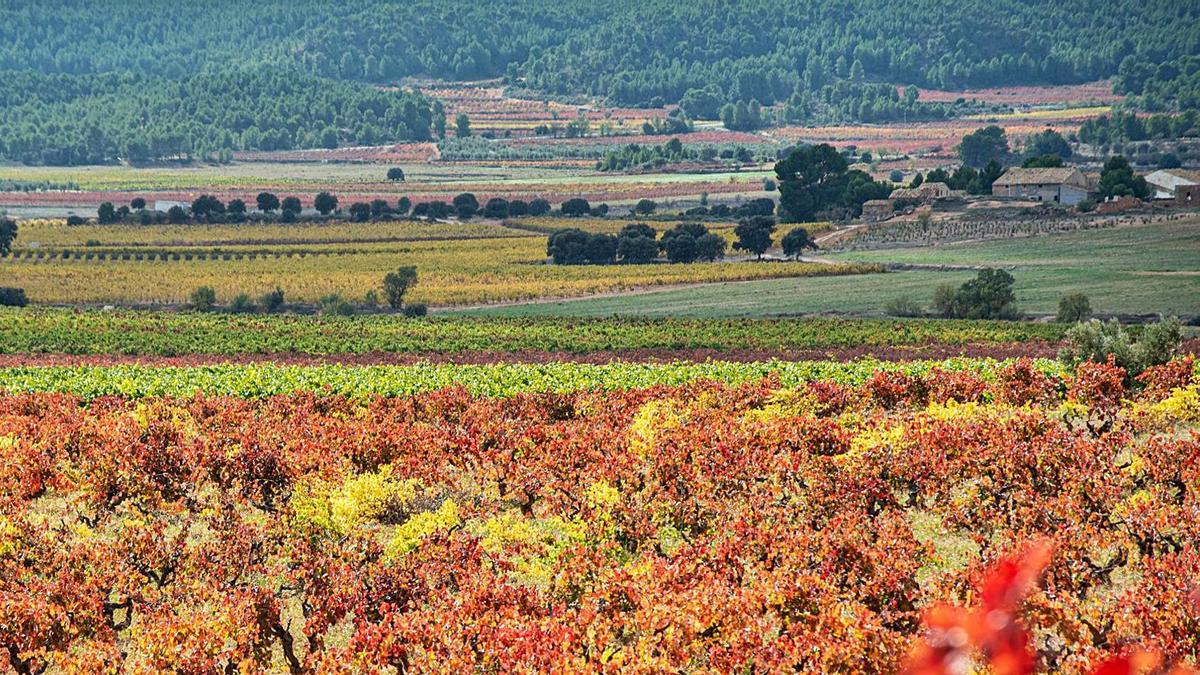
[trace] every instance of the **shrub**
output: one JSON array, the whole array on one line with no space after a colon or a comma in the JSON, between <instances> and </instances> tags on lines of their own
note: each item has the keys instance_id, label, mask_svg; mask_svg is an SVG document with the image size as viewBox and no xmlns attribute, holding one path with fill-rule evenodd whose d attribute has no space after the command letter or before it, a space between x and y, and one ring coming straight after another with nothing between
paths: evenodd
<instances>
[{"instance_id":1,"label":"shrub","mask_svg":"<svg viewBox=\"0 0 1200 675\"><path fill-rule=\"evenodd\" d=\"M1125 369L1128 378L1135 378L1150 367L1163 364L1170 360L1182 342L1181 325L1178 319L1171 318L1144 327L1137 341L1114 319L1106 323L1096 320L1078 324L1069 329L1065 337L1066 345L1059 351L1059 358L1062 362L1074 366L1083 361L1107 363L1111 360L1114 365Z\"/></svg>"},{"instance_id":2,"label":"shrub","mask_svg":"<svg viewBox=\"0 0 1200 675\"><path fill-rule=\"evenodd\" d=\"M952 318L954 315L954 305L955 287L949 283L944 283L938 285L935 289L932 302L934 307L938 314L945 318Z\"/></svg>"},{"instance_id":3,"label":"shrub","mask_svg":"<svg viewBox=\"0 0 1200 675\"><path fill-rule=\"evenodd\" d=\"M648 215L654 212L657 208L657 203L653 200L644 198L638 201L635 205L632 210L634 214Z\"/></svg>"},{"instance_id":4,"label":"shrub","mask_svg":"<svg viewBox=\"0 0 1200 675\"><path fill-rule=\"evenodd\" d=\"M0 287L0 306L23 307L28 304L26 293L23 288L9 287Z\"/></svg>"},{"instance_id":5,"label":"shrub","mask_svg":"<svg viewBox=\"0 0 1200 675\"><path fill-rule=\"evenodd\" d=\"M934 306L941 315L948 318L989 319L1017 319L1015 296L1012 290L1014 279L1007 271L988 268L979 271L976 277L955 289L951 285L945 284L939 285L935 291L933 302Z\"/></svg>"},{"instance_id":6,"label":"shrub","mask_svg":"<svg viewBox=\"0 0 1200 675\"><path fill-rule=\"evenodd\" d=\"M240 293L232 301L229 308L232 313L253 313L256 308L253 301L249 295L245 293Z\"/></svg>"},{"instance_id":7,"label":"shrub","mask_svg":"<svg viewBox=\"0 0 1200 675\"><path fill-rule=\"evenodd\" d=\"M354 202L349 208L349 213L352 221L357 222L367 222L371 216L371 206L369 203L361 202Z\"/></svg>"},{"instance_id":8,"label":"shrub","mask_svg":"<svg viewBox=\"0 0 1200 675\"><path fill-rule=\"evenodd\" d=\"M999 402L1016 407L1032 404L1046 404L1053 400L1057 394L1058 386L1054 379L1037 369L1033 361L1026 356L1001 369L997 375L997 386L996 397Z\"/></svg>"},{"instance_id":9,"label":"shrub","mask_svg":"<svg viewBox=\"0 0 1200 675\"><path fill-rule=\"evenodd\" d=\"M404 307L403 312L404 316L411 318L417 318L426 316L428 311L427 306L423 303L413 303Z\"/></svg>"},{"instance_id":10,"label":"shrub","mask_svg":"<svg viewBox=\"0 0 1200 675\"><path fill-rule=\"evenodd\" d=\"M321 313L325 315L346 316L350 316L354 314L354 309L351 304L336 294L332 294L321 298L318 302L318 307Z\"/></svg>"},{"instance_id":11,"label":"shrub","mask_svg":"<svg viewBox=\"0 0 1200 675\"><path fill-rule=\"evenodd\" d=\"M924 315L924 311L922 307L910 298L906 297L897 297L887 302L885 306L885 311L888 315L900 317L920 317Z\"/></svg>"},{"instance_id":12,"label":"shrub","mask_svg":"<svg viewBox=\"0 0 1200 675\"><path fill-rule=\"evenodd\" d=\"M205 285L194 290L190 297L190 304L191 308L197 311L210 311L216 303L216 297L215 290L211 287Z\"/></svg>"},{"instance_id":13,"label":"shrub","mask_svg":"<svg viewBox=\"0 0 1200 675\"><path fill-rule=\"evenodd\" d=\"M1090 300L1086 295L1077 293L1065 296L1060 300L1056 317L1057 323L1077 323L1085 320L1089 318L1091 314Z\"/></svg>"},{"instance_id":14,"label":"shrub","mask_svg":"<svg viewBox=\"0 0 1200 675\"><path fill-rule=\"evenodd\" d=\"M278 286L275 290L265 293L260 299L259 303L265 312L270 313L274 313L280 310L284 304L284 292Z\"/></svg>"}]
</instances>

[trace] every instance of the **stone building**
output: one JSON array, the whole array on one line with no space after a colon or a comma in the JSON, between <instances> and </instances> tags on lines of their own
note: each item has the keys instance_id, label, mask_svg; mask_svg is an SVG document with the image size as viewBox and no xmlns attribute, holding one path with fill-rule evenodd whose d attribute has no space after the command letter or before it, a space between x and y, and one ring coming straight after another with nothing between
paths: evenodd
<instances>
[{"instance_id":1,"label":"stone building","mask_svg":"<svg viewBox=\"0 0 1200 675\"><path fill-rule=\"evenodd\" d=\"M1077 204L1088 197L1089 185L1084 175L1077 169L1069 167L1057 167L1053 168L1010 168L992 184L992 195L1071 205Z\"/></svg>"}]
</instances>

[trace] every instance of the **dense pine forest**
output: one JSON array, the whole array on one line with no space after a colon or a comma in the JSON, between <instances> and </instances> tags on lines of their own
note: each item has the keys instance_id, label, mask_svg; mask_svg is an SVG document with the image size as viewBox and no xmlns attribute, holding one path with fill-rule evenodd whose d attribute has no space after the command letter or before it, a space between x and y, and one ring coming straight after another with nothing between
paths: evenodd
<instances>
[{"instance_id":1,"label":"dense pine forest","mask_svg":"<svg viewBox=\"0 0 1200 675\"><path fill-rule=\"evenodd\" d=\"M840 117L878 122L901 115L944 116L944 108L921 108L882 84L940 88L1073 83L1118 76L1117 87L1134 96L1132 104L1162 111L1195 106L1200 42L1200 4L1163 0L1066 0L1056 3L968 0L952 3L882 3L875 0L812 1L750 0L689 2L594 3L584 0L481 0L476 2L353 0L332 4L310 0L229 0L171 5L153 0L12 0L0 8L0 157L29 163L72 164L237 150L357 145L439 136L441 111L420 95L376 87L411 77L458 79L504 77L509 84L556 96L595 96L617 105L648 106L690 101L705 109L755 101L762 105L787 104L787 118L800 122L814 109L835 110Z\"/></svg>"}]
</instances>

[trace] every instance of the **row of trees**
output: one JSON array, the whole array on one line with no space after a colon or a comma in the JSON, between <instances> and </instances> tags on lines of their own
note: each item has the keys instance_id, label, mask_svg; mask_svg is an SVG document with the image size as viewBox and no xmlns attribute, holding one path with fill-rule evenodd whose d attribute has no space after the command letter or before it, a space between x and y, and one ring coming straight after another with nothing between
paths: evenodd
<instances>
[{"instance_id":1,"label":"row of trees","mask_svg":"<svg viewBox=\"0 0 1200 675\"><path fill-rule=\"evenodd\" d=\"M624 226L618 234L590 233L577 228L560 229L550 235L547 242L547 253L555 264L566 265L591 264L643 264L653 262L663 253L672 263L690 263L699 260L714 261L724 255L726 244L725 239L711 232L701 223L681 223L664 233L659 240L656 229L645 223L632 223Z\"/></svg>"},{"instance_id":2,"label":"row of trees","mask_svg":"<svg viewBox=\"0 0 1200 675\"><path fill-rule=\"evenodd\" d=\"M700 260L712 262L724 257L727 240L711 231L702 223L683 222L664 232L660 239L656 229L645 223L632 223L624 226L618 234L590 233L577 228L560 229L549 235L546 251L555 264L643 264L653 262L663 255L671 263L690 263ZM734 230L735 240L732 248L760 257L772 247L776 220L769 216L754 216L740 221ZM793 228L780 242L785 255L796 258L806 249L818 247L804 228Z\"/></svg>"},{"instance_id":3,"label":"row of trees","mask_svg":"<svg viewBox=\"0 0 1200 675\"><path fill-rule=\"evenodd\" d=\"M423 316L428 312L424 304L406 304L404 300L409 291L416 285L418 277L415 266L404 266L385 275L381 284L382 302L392 309L411 317ZM223 308L229 312L238 314L257 313L273 314L287 310L284 291L277 286L275 290L262 294L256 302L248 293L240 293L232 298ZM208 312L219 308L216 291L210 286L197 287L190 295L188 305L193 311ZM354 313L354 306L337 294L322 297L316 304L322 313L346 316ZM375 289L367 292L362 305L374 312L381 304L380 294Z\"/></svg>"},{"instance_id":4,"label":"row of trees","mask_svg":"<svg viewBox=\"0 0 1200 675\"><path fill-rule=\"evenodd\" d=\"M1086 120L1082 124L1077 136L1081 142L1096 145L1103 145L1133 141L1171 139L1200 135L1200 111L1194 108L1179 114L1158 114L1146 116L1140 116L1131 111L1125 112L1117 111L1110 115L1104 115Z\"/></svg>"},{"instance_id":5,"label":"row of trees","mask_svg":"<svg viewBox=\"0 0 1200 675\"><path fill-rule=\"evenodd\" d=\"M644 169L661 167L669 163L690 162L688 161L708 163L724 160L745 164L754 162L756 158L753 148L742 145L729 146L707 145L685 145L677 138L673 138L657 146L637 144L629 144L606 153L596 164L596 168L602 171L617 171L635 168Z\"/></svg>"},{"instance_id":6,"label":"row of trees","mask_svg":"<svg viewBox=\"0 0 1200 675\"><path fill-rule=\"evenodd\" d=\"M551 212L551 206L547 200L540 198L529 201L492 198L482 206L473 193L458 194L450 203L438 200L414 204L409 197L400 197L394 205L383 199L350 203L345 212L355 223L376 219L409 216L436 219L454 217L465 220L477 216L499 219L526 216L542 216ZM210 195L201 195L188 206L172 205L166 212L150 211L144 198L134 198L129 205L116 206L111 202L102 202L97 211L97 221L102 224L125 222L181 224L191 222L243 222L251 216L249 205L242 199L233 199L226 203ZM257 195L254 205L262 217L277 217L283 222L295 222L302 215L303 205L299 197L289 196L280 199L275 193L263 192ZM313 198L313 207L322 217L339 213L340 198L329 192L320 192ZM606 205L594 209L588 204L583 214L608 210ZM80 226L84 221L77 217L70 217L67 224ZM574 205L568 199L565 212L575 216Z\"/></svg>"}]
</instances>

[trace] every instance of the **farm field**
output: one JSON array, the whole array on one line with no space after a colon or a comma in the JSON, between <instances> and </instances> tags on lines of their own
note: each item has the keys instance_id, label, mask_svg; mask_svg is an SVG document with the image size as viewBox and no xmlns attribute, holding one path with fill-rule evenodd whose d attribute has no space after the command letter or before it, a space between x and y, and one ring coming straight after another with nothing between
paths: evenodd
<instances>
[{"instance_id":1,"label":"farm field","mask_svg":"<svg viewBox=\"0 0 1200 675\"><path fill-rule=\"evenodd\" d=\"M286 245L372 243L482 238L527 237L529 233L490 222L445 223L405 220L401 221L296 223L212 224L155 225L119 224L68 226L60 219L22 221L19 236L12 248L19 254L40 249L53 250L89 248L135 248Z\"/></svg>"},{"instance_id":2,"label":"farm field","mask_svg":"<svg viewBox=\"0 0 1200 675\"><path fill-rule=\"evenodd\" d=\"M166 356L211 354L220 356L313 354L382 356L390 354L542 353L552 355L641 352L671 353L686 350L713 350L720 353L748 352L769 353L856 347L982 346L1060 340L1064 327L1007 322L827 319L701 321L677 319L578 320L567 322L550 319L429 319L411 322L390 316L327 317L262 315L258 316L124 311L102 312L38 308L0 311L0 353L28 357L35 354Z\"/></svg>"},{"instance_id":3,"label":"farm field","mask_svg":"<svg viewBox=\"0 0 1200 675\"><path fill-rule=\"evenodd\" d=\"M1051 128L1064 135L1076 133L1084 120L1109 112L1109 106L1090 106L1077 108L1020 110L1009 113L989 113L966 118L883 124L796 126L790 126L769 130L768 134L782 142L828 143L836 147L855 146L860 150L869 150L880 155L910 154L951 159L956 158L955 147L964 136L980 128L994 124L1004 128L1010 141L1016 141Z\"/></svg>"},{"instance_id":4,"label":"farm field","mask_svg":"<svg viewBox=\"0 0 1200 675\"><path fill-rule=\"evenodd\" d=\"M551 315L570 316L659 316L724 317L801 314L834 311L857 313L882 312L889 301L905 297L928 307L935 287L943 283L959 285L975 275L973 268L985 266L1002 267L1014 274L1018 308L1027 313L1054 314L1061 296L1071 293L1087 293L1096 312L1137 315L1158 313L1185 316L1200 316L1200 230L1193 219L1145 226L1128 226L1041 236L896 249L822 253L822 257L841 262L945 266L950 269L912 269L879 275L817 279L787 279L726 284L571 301L533 303L473 310L468 313L501 316Z\"/></svg>"},{"instance_id":5,"label":"farm field","mask_svg":"<svg viewBox=\"0 0 1200 675\"><path fill-rule=\"evenodd\" d=\"M1151 645L1169 659L1188 658L1196 638L1188 623L1160 620L1162 607L1186 617L1190 583L1200 572L1193 492L1175 490L1193 477L1200 388L1191 359L1158 368L1131 390L1119 368L1087 363L1075 370L1053 362L965 360L897 365L806 363L295 368L271 366L0 369L0 434L8 460L0 470L4 504L0 559L6 592L40 600L11 610L27 626L18 648L38 663L168 664L200 670L378 669L399 662L412 669L621 671L687 663L716 670L893 671L937 646L926 630L933 616L956 617L950 606L977 607L996 623L1030 615L1039 617L1029 643L1039 661L1084 671L1128 644Z\"/></svg>"},{"instance_id":6,"label":"farm field","mask_svg":"<svg viewBox=\"0 0 1200 675\"><path fill-rule=\"evenodd\" d=\"M393 204L403 196L416 203L435 200L450 201L458 194L471 191L483 203L491 197L530 200L543 197L554 204L577 196L595 203L630 204L642 198L653 198L665 206L679 201L691 203L710 193L715 201L735 201L749 194L762 195L762 181L772 173L757 167L701 173L603 173L585 168L493 167L481 165L397 164L405 170L406 180L395 184L384 179L388 165L276 163L237 163L226 166L196 165L190 168L158 167L0 167L0 181L5 179L77 186L69 190L1 192L0 205L15 215L60 216L68 212L93 216L98 205L107 200L119 205L139 197L152 204L156 201L190 202L202 194L211 194L225 201L238 198L252 206L259 191L297 197L309 209L316 193L326 190L338 196L343 209L355 201L383 199Z\"/></svg>"},{"instance_id":7,"label":"farm field","mask_svg":"<svg viewBox=\"0 0 1200 675\"><path fill-rule=\"evenodd\" d=\"M0 675L539 675L1200 675L1200 40L1200 0L959 0L953 3L520 0L282 0L33 2L0 2L0 593Z\"/></svg>"},{"instance_id":8,"label":"farm field","mask_svg":"<svg viewBox=\"0 0 1200 675\"><path fill-rule=\"evenodd\" d=\"M0 261L1 270L20 279L31 301L42 303L176 304L185 302L193 290L204 285L214 288L221 302L244 292L254 296L282 287L289 302L311 303L334 293L357 302L367 291L378 290L383 276L403 265L415 265L421 280L406 299L413 302L447 305L502 302L544 297L565 297L654 286L789 276L868 273L879 269L871 265L830 265L797 262L763 265L738 262L632 265L571 266L546 264L546 239L544 235L510 236L503 237L399 241L376 243L320 243L138 247L134 249L72 248L66 256L43 250L28 250Z\"/></svg>"},{"instance_id":9,"label":"farm field","mask_svg":"<svg viewBox=\"0 0 1200 675\"><path fill-rule=\"evenodd\" d=\"M1098 103L1107 104L1120 103L1126 97L1113 93L1113 84L1110 80L1072 85L1042 86L1015 86L974 89L968 89L961 91L945 91L933 89L920 89L918 100L932 102L953 102L959 99L974 100L984 103L1026 107L1048 107Z\"/></svg>"}]
</instances>

